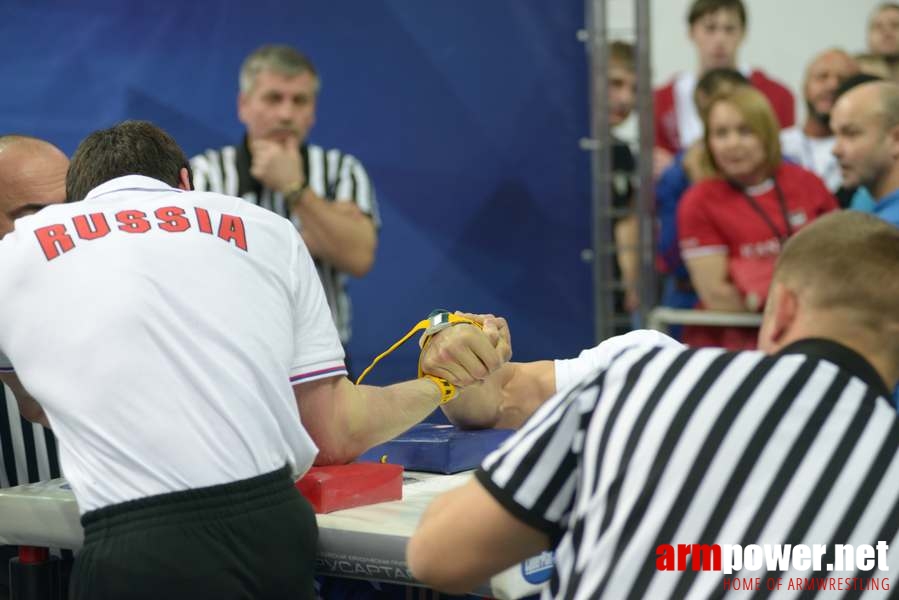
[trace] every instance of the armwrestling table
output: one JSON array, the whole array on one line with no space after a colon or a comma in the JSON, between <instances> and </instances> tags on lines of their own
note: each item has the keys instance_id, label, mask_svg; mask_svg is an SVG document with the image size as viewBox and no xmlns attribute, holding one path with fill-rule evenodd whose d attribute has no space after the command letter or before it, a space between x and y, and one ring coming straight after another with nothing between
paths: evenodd
<instances>
[{"instance_id":1,"label":"armwrestling table","mask_svg":"<svg viewBox=\"0 0 899 600\"><path fill-rule=\"evenodd\" d=\"M415 585L405 562L405 546L428 503L437 495L462 484L472 476L470 472L447 475L413 472L405 472L403 486L403 499L317 515L319 531L319 544L316 571L322 575ZM0 544L78 549L82 546L83 536L77 505L73 494L63 478L46 482L0 489ZM494 577L476 590L475 594L510 600L538 593L552 573L552 554L545 553L513 567Z\"/></svg>"}]
</instances>

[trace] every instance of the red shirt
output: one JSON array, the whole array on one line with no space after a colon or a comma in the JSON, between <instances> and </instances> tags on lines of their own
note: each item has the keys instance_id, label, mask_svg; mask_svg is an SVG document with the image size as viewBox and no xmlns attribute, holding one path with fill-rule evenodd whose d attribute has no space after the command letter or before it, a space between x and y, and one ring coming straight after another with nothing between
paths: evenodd
<instances>
[{"instance_id":1,"label":"red shirt","mask_svg":"<svg viewBox=\"0 0 899 600\"><path fill-rule=\"evenodd\" d=\"M682 149L680 141L680 136L674 88L676 80L672 81L654 91L654 123L656 139L655 145L665 149L673 154ZM768 77L761 70L753 70L749 76L750 83L765 95L769 100L782 128L787 128L795 125L795 100L789 89L782 84ZM692 102L692 95L689 101Z\"/></svg>"},{"instance_id":2,"label":"red shirt","mask_svg":"<svg viewBox=\"0 0 899 600\"><path fill-rule=\"evenodd\" d=\"M784 162L775 173L776 182L783 194L790 225L789 230L784 221L776 190L773 186L752 198L766 214L778 233L758 214L743 193L722 179L714 179L701 182L689 188L680 203L677 214L680 250L683 258L713 252L726 252L729 256L749 258L775 256L780 252L780 237L787 237L790 229L795 232L822 214L838 208L837 202L817 175L796 165Z\"/></svg>"},{"instance_id":3,"label":"red shirt","mask_svg":"<svg viewBox=\"0 0 899 600\"><path fill-rule=\"evenodd\" d=\"M794 164L783 162L774 175L782 194L789 223L787 227L776 189L772 184L751 197L768 218L766 222L742 192L722 179L705 180L689 188L680 202L677 217L681 255L685 261L696 256L718 253L725 254L731 259L738 257L759 263L757 269L745 262L741 267L749 280L756 279L753 285L759 288L762 299L770 282L770 269L766 276L764 269L773 267L773 260L780 253L781 241L821 215L838 208L837 202L817 175ZM711 345L739 348L754 347L755 330L745 328L685 328L683 341L690 345ZM734 274L736 261L729 261L729 270ZM767 281L760 281L759 272Z\"/></svg>"}]
</instances>

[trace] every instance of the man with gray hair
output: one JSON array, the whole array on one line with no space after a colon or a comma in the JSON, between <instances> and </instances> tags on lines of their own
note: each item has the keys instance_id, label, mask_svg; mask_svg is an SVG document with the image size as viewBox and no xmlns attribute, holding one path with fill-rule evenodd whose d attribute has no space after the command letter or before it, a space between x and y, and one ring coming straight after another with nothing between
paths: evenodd
<instances>
[{"instance_id":1,"label":"man with gray hair","mask_svg":"<svg viewBox=\"0 0 899 600\"><path fill-rule=\"evenodd\" d=\"M317 96L320 88L319 74L309 59L289 46L266 44L245 58L240 73L240 88L237 105L239 118L246 128L246 134L240 143L205 152L191 159L195 189L212 191L242 198L292 220L300 231L313 257L336 325L345 349L350 337L351 308L345 287L346 275L363 276L373 267L379 221L374 191L363 165L353 155L307 143L307 138L315 120Z\"/></svg>"},{"instance_id":2,"label":"man with gray hair","mask_svg":"<svg viewBox=\"0 0 899 600\"><path fill-rule=\"evenodd\" d=\"M845 186L865 186L874 198L873 214L899 227L899 85L891 82L869 82L851 89L839 97L832 112L831 123L836 139L833 153L839 162Z\"/></svg>"}]
</instances>

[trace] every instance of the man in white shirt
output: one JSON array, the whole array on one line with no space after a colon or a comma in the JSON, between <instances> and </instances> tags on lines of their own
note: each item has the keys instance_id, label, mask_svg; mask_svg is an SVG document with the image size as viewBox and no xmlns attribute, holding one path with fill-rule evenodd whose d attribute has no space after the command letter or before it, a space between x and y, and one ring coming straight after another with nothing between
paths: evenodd
<instances>
[{"instance_id":1,"label":"man in white shirt","mask_svg":"<svg viewBox=\"0 0 899 600\"><path fill-rule=\"evenodd\" d=\"M61 463L78 501L86 539L73 573L72 598L226 598L313 598L312 573L317 533L311 508L294 489L292 481L312 464L344 463L372 446L392 438L429 414L444 397L440 383L422 379L383 388L353 385L344 377L343 351L308 250L290 221L240 199L209 192L192 192L188 159L170 136L147 122L128 122L87 136L73 156L67 177L68 202L16 221L15 231L0 241L0 262L4 265L0 295L0 378L14 390L24 417L52 426L59 440ZM502 362L504 350L488 346L479 350L479 359L493 369Z\"/></svg>"},{"instance_id":2,"label":"man in white shirt","mask_svg":"<svg viewBox=\"0 0 899 600\"><path fill-rule=\"evenodd\" d=\"M806 118L802 127L796 126L781 131L780 138L783 155L818 175L824 182L829 191L837 195L844 208L851 198L851 194L839 194L842 182L838 161L832 154L835 139L830 126L830 114L836 99L837 90L843 81L858 72L857 66L849 54L842 50L834 48L819 53L807 67L803 89L806 106Z\"/></svg>"}]
</instances>

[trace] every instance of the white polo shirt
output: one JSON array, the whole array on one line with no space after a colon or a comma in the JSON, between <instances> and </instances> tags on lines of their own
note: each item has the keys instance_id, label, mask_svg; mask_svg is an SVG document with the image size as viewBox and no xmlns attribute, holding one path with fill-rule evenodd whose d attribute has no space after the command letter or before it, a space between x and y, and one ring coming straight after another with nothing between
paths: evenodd
<instances>
[{"instance_id":1,"label":"white polo shirt","mask_svg":"<svg viewBox=\"0 0 899 600\"><path fill-rule=\"evenodd\" d=\"M240 199L207 192L183 192L151 178L133 175L114 179L93 190L84 201L52 206L16 222L16 230L0 242L0 370L15 371L26 388L42 405L59 440L61 465L83 512L141 497L234 481L272 471L289 462L297 475L309 468L318 449L301 425L291 384L344 374L343 353L312 259L290 221Z\"/></svg>"},{"instance_id":2,"label":"white polo shirt","mask_svg":"<svg viewBox=\"0 0 899 600\"><path fill-rule=\"evenodd\" d=\"M596 346L582 351L578 357L570 359L558 359L554 361L554 366L556 385L556 390L560 391L581 382L589 373L608 366L614 359L626 349L633 346L651 347L656 346L684 348L681 343L662 333L654 330L636 330L625 334L608 338Z\"/></svg>"}]
</instances>

